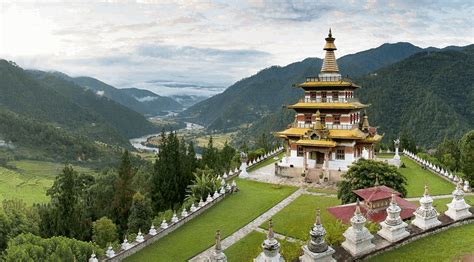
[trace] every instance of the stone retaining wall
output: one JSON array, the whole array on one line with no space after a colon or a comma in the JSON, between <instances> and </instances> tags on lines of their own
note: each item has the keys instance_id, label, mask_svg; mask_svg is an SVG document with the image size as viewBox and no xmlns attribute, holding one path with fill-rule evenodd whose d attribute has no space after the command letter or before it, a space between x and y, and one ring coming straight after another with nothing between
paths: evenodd
<instances>
[{"instance_id":1,"label":"stone retaining wall","mask_svg":"<svg viewBox=\"0 0 474 262\"><path fill-rule=\"evenodd\" d=\"M180 218L176 223L170 223L167 229L157 228L157 234L153 236L148 234L144 234L145 241L140 243L134 241L131 248L127 250L120 250L114 257L110 258L105 258L101 261L114 262L121 261L126 258L138 252L149 245L150 245L164 237L191 220L207 210L223 199L228 195L232 194L232 190L223 194L222 194L211 202L206 202L204 206L199 208L195 211L191 213L190 210L188 216L184 218ZM240 171L237 171L228 176L227 181L236 178L240 173Z\"/></svg>"}]
</instances>

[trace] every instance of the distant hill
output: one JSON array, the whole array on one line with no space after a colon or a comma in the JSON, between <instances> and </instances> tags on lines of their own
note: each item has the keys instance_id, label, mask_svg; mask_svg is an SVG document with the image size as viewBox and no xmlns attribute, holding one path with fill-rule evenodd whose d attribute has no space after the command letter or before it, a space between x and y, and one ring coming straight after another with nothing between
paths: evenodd
<instances>
[{"instance_id":1,"label":"distant hill","mask_svg":"<svg viewBox=\"0 0 474 262\"><path fill-rule=\"evenodd\" d=\"M182 110L183 106L172 98L161 96L147 90L132 88L118 89L99 80L94 78L85 76L79 77L72 77L60 72L47 72L49 73L63 79L74 83L81 87L88 89L94 92L98 95L106 97L116 102L129 108L146 116L155 116L159 114L163 111L170 111L168 110L177 111Z\"/></svg>"},{"instance_id":2,"label":"distant hill","mask_svg":"<svg viewBox=\"0 0 474 262\"><path fill-rule=\"evenodd\" d=\"M150 91L141 89L133 88L126 88L124 89L117 89L121 94L125 94L133 99L138 102L141 108L139 112L143 113L145 115L155 116L160 114L164 111L180 111L183 107L182 105L172 98L158 95Z\"/></svg>"},{"instance_id":3,"label":"distant hill","mask_svg":"<svg viewBox=\"0 0 474 262\"><path fill-rule=\"evenodd\" d=\"M140 114L125 107L107 98L99 96L94 93L60 77L56 74L37 71L26 71L12 63L0 59L0 108L16 114L26 119L43 123L66 130L70 134L82 135L89 138L93 141L100 141L112 145L131 147L127 138L139 136L157 131L158 129Z\"/></svg>"},{"instance_id":4,"label":"distant hill","mask_svg":"<svg viewBox=\"0 0 474 262\"><path fill-rule=\"evenodd\" d=\"M296 101L302 94L299 88L291 88L292 84L303 82L306 76L316 76L320 71L322 60L318 58L309 58L283 67L275 66L265 69L250 77L241 80L232 85L224 92L197 104L184 111L181 116L191 122L195 122L205 126L212 130L225 130L239 127L243 124L250 123L276 111L283 105ZM423 50L409 43L397 43L395 44L385 44L376 48L343 57L338 60L339 66L343 75L354 77L360 76L402 60Z\"/></svg>"},{"instance_id":5,"label":"distant hill","mask_svg":"<svg viewBox=\"0 0 474 262\"><path fill-rule=\"evenodd\" d=\"M385 141L389 141L397 137L401 131L405 131L416 140L419 145L432 146L442 141L444 137L457 139L463 134L474 127L474 45L466 47L450 47L443 49L434 49L430 48L423 52L418 53L404 60L369 74L358 77L354 81L362 86L355 94L364 102L372 105L368 110L370 123L379 127L381 133L385 133ZM268 133L285 128L294 118L294 110L281 109L253 123L250 127L241 129L237 136L237 144L254 141L259 134Z\"/></svg>"}]
</instances>

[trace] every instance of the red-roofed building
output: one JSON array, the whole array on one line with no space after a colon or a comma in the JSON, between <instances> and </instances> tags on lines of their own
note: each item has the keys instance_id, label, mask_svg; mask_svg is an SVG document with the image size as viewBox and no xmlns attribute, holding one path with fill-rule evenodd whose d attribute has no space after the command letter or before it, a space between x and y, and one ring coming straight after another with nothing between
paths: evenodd
<instances>
[{"instance_id":1,"label":"red-roofed building","mask_svg":"<svg viewBox=\"0 0 474 262\"><path fill-rule=\"evenodd\" d=\"M411 218L417 207L416 205L400 197L400 193L386 186L377 186L369 188L356 190L352 191L362 200L360 210L367 219L377 223L382 222L387 217L386 209L390 203L392 193L396 193L396 201L402 210L400 215L403 220ZM345 223L350 223L350 219L353 215L356 208L356 203L331 207L327 209L331 214Z\"/></svg>"}]
</instances>

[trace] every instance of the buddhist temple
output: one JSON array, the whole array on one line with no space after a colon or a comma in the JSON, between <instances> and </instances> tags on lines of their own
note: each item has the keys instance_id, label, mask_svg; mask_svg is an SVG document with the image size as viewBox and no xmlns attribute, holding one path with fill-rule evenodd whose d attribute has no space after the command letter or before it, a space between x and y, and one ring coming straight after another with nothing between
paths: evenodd
<instances>
[{"instance_id":1,"label":"buddhist temple","mask_svg":"<svg viewBox=\"0 0 474 262\"><path fill-rule=\"evenodd\" d=\"M367 219L373 222L379 223L385 220L387 216L386 210L392 202L396 202L401 209L400 216L403 221L414 216L413 213L417 207L416 205L400 197L401 194L393 189L383 185L381 186L376 186L369 188L361 189L352 191L362 200L360 207L360 211ZM351 218L354 213L356 208L356 203L352 204L342 205L328 208L328 212L338 219L345 223L349 223Z\"/></svg>"},{"instance_id":2,"label":"buddhist temple","mask_svg":"<svg viewBox=\"0 0 474 262\"><path fill-rule=\"evenodd\" d=\"M359 102L354 96L354 91L360 87L348 79L342 78L337 63L334 51L337 49L330 29L324 48L326 53L319 76L308 76L305 82L295 86L304 90L304 97L294 104L287 107L296 111L294 122L285 130L274 134L279 138L284 139L286 150L286 155L276 168L276 175L295 176L303 174L307 177L313 176L313 180L323 175L325 179L330 179L331 171L346 171L351 164L361 158L371 159L375 157L374 144L381 140L382 136L377 134L377 129L369 124L368 117L364 110L369 106Z\"/></svg>"}]
</instances>

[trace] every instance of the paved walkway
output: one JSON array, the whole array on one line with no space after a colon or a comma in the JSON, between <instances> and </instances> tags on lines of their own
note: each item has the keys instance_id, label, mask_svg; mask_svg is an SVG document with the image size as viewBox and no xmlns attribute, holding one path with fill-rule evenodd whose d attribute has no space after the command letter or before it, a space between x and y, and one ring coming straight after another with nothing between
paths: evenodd
<instances>
[{"instance_id":1,"label":"paved walkway","mask_svg":"<svg viewBox=\"0 0 474 262\"><path fill-rule=\"evenodd\" d=\"M258 217L248 224L224 239L221 242L223 250L224 250L243 238L251 232L255 230L262 224L295 200L306 191L303 189L299 189L286 198ZM214 245L212 247L189 260L189 261L198 262L205 261L210 255L214 249Z\"/></svg>"}]
</instances>

